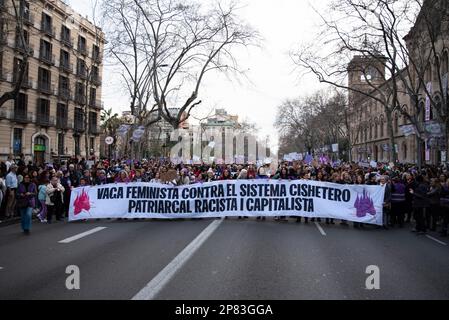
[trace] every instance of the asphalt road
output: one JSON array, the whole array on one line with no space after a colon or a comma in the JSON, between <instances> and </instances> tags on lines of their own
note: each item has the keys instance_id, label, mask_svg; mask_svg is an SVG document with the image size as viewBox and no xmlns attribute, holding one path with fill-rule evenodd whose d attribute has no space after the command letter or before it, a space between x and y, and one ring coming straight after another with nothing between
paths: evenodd
<instances>
[{"instance_id":1,"label":"asphalt road","mask_svg":"<svg viewBox=\"0 0 449 320\"><path fill-rule=\"evenodd\" d=\"M336 225L297 224L293 218L289 222L259 221L254 219L242 220L232 218L227 220L129 221L107 220L71 223L61 222L48 225L34 222L30 237L20 233L20 225L12 225L0 228L0 299L181 299L196 300L275 299L449 299L449 241L436 235L420 236L410 232L410 228L385 230L368 227L364 230ZM80 290L66 289L66 268L74 264L80 269ZM378 266L380 273L380 290L367 290L365 284L367 277L366 268L371 265ZM76 239L70 238L92 230L96 231ZM59 243L66 238L68 243Z\"/></svg>"}]
</instances>

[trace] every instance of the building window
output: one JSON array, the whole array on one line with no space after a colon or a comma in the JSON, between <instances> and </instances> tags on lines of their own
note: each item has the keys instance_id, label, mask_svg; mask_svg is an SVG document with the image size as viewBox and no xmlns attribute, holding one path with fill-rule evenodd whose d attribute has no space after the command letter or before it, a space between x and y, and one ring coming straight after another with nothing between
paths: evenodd
<instances>
[{"instance_id":1,"label":"building window","mask_svg":"<svg viewBox=\"0 0 449 320\"><path fill-rule=\"evenodd\" d=\"M50 60L52 56L52 47L51 43L42 39L40 41L40 54L41 58L47 59Z\"/></svg>"},{"instance_id":2,"label":"building window","mask_svg":"<svg viewBox=\"0 0 449 320\"><path fill-rule=\"evenodd\" d=\"M46 33L53 35L52 18L52 17L44 13L42 13L41 30Z\"/></svg>"},{"instance_id":3,"label":"building window","mask_svg":"<svg viewBox=\"0 0 449 320\"><path fill-rule=\"evenodd\" d=\"M46 99L38 99L38 103L37 122L40 124L44 124L44 125L49 123L50 105L50 101Z\"/></svg>"},{"instance_id":4,"label":"building window","mask_svg":"<svg viewBox=\"0 0 449 320\"><path fill-rule=\"evenodd\" d=\"M59 133L58 136L58 155L63 155L65 154L64 147L65 149L64 144L64 135L63 133Z\"/></svg>"},{"instance_id":5,"label":"building window","mask_svg":"<svg viewBox=\"0 0 449 320\"><path fill-rule=\"evenodd\" d=\"M95 134L97 133L97 113L95 112L89 112L89 129L90 133Z\"/></svg>"},{"instance_id":6,"label":"building window","mask_svg":"<svg viewBox=\"0 0 449 320\"><path fill-rule=\"evenodd\" d=\"M19 80L19 76L21 72L21 70L22 60L18 58L14 58L13 75L13 82L15 83ZM23 79L22 84L27 84L28 80L28 72L29 74L28 66L29 66L28 62L25 68L26 68Z\"/></svg>"},{"instance_id":7,"label":"building window","mask_svg":"<svg viewBox=\"0 0 449 320\"><path fill-rule=\"evenodd\" d=\"M59 77L59 97L66 100L70 99L70 94L69 79L68 77L60 76Z\"/></svg>"},{"instance_id":8,"label":"building window","mask_svg":"<svg viewBox=\"0 0 449 320\"><path fill-rule=\"evenodd\" d=\"M51 90L51 74L50 70L49 70L39 67L38 72L38 78L39 88L49 91Z\"/></svg>"},{"instance_id":9,"label":"building window","mask_svg":"<svg viewBox=\"0 0 449 320\"><path fill-rule=\"evenodd\" d=\"M61 49L60 54L60 63L61 67L65 68L66 69L70 69L70 56L69 52L66 51Z\"/></svg>"},{"instance_id":10,"label":"building window","mask_svg":"<svg viewBox=\"0 0 449 320\"><path fill-rule=\"evenodd\" d=\"M94 88L90 88L90 93L89 98L90 104L89 104L90 106L95 107L96 105L96 89Z\"/></svg>"},{"instance_id":11,"label":"building window","mask_svg":"<svg viewBox=\"0 0 449 320\"><path fill-rule=\"evenodd\" d=\"M83 83L77 82L76 85L76 92L75 101L79 104L83 105L86 103L85 98L85 90Z\"/></svg>"},{"instance_id":12,"label":"building window","mask_svg":"<svg viewBox=\"0 0 449 320\"><path fill-rule=\"evenodd\" d=\"M14 155L18 156L18 155L22 154L22 140L23 130L20 128L14 128L13 135L13 147Z\"/></svg>"},{"instance_id":13,"label":"building window","mask_svg":"<svg viewBox=\"0 0 449 320\"><path fill-rule=\"evenodd\" d=\"M79 108L75 108L74 122L74 126L76 131L84 131L84 114L83 110Z\"/></svg>"},{"instance_id":14,"label":"building window","mask_svg":"<svg viewBox=\"0 0 449 320\"><path fill-rule=\"evenodd\" d=\"M23 19L29 21L30 19L30 14L29 3L26 1L20 1L20 14Z\"/></svg>"},{"instance_id":15,"label":"building window","mask_svg":"<svg viewBox=\"0 0 449 320\"><path fill-rule=\"evenodd\" d=\"M94 61L99 61L100 59L100 50L98 46L97 45L93 45L92 50L92 57Z\"/></svg>"},{"instance_id":16,"label":"building window","mask_svg":"<svg viewBox=\"0 0 449 320\"><path fill-rule=\"evenodd\" d=\"M408 155L407 144L404 142L402 146L403 158L405 160L407 159Z\"/></svg>"},{"instance_id":17,"label":"building window","mask_svg":"<svg viewBox=\"0 0 449 320\"><path fill-rule=\"evenodd\" d=\"M83 54L86 54L87 52L86 39L84 37L80 36L78 38L78 51Z\"/></svg>"},{"instance_id":18,"label":"building window","mask_svg":"<svg viewBox=\"0 0 449 320\"><path fill-rule=\"evenodd\" d=\"M16 48L23 50L26 50L29 46L29 35L27 30L22 30L23 39L23 41L19 31L17 31L16 34Z\"/></svg>"},{"instance_id":19,"label":"building window","mask_svg":"<svg viewBox=\"0 0 449 320\"><path fill-rule=\"evenodd\" d=\"M14 119L17 120L25 120L28 118L27 111L27 107L28 97L27 95L23 93L19 93L14 105Z\"/></svg>"},{"instance_id":20,"label":"building window","mask_svg":"<svg viewBox=\"0 0 449 320\"><path fill-rule=\"evenodd\" d=\"M57 127L63 129L67 127L68 112L67 105L60 103L58 103L57 106Z\"/></svg>"},{"instance_id":21,"label":"building window","mask_svg":"<svg viewBox=\"0 0 449 320\"><path fill-rule=\"evenodd\" d=\"M80 136L74 136L75 151L75 155L78 156L80 155Z\"/></svg>"},{"instance_id":22,"label":"building window","mask_svg":"<svg viewBox=\"0 0 449 320\"><path fill-rule=\"evenodd\" d=\"M86 77L86 64L84 60L78 58L77 61L77 76L84 78Z\"/></svg>"},{"instance_id":23,"label":"building window","mask_svg":"<svg viewBox=\"0 0 449 320\"><path fill-rule=\"evenodd\" d=\"M70 29L63 25L61 28L61 41L67 44L71 45L71 33Z\"/></svg>"},{"instance_id":24,"label":"building window","mask_svg":"<svg viewBox=\"0 0 449 320\"><path fill-rule=\"evenodd\" d=\"M96 138L92 137L90 139L90 150L92 154L95 152L95 139Z\"/></svg>"}]
</instances>

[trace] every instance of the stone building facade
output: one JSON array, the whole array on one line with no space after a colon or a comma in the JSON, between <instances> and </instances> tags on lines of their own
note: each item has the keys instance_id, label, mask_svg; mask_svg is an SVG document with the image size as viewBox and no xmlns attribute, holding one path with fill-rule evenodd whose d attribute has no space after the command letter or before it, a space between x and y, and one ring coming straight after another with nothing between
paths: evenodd
<instances>
[{"instance_id":1,"label":"stone building facade","mask_svg":"<svg viewBox=\"0 0 449 320\"><path fill-rule=\"evenodd\" d=\"M430 1L426 0L419 15L413 27L404 39L411 57L409 64L417 64L419 60L423 64L411 69L411 77L405 77L412 87L417 88L417 104L411 99L411 95L407 94L402 81L397 80L399 94L398 98L401 108L417 118L423 139L419 140L415 134L404 136L401 126L411 124L399 109L394 111L391 118L395 139L395 145L391 147L387 126L387 117L383 105L374 99L350 90L348 99L350 111L349 121L351 129L352 143L352 161L375 161L386 162L390 159L389 152L396 152L398 161L402 163L417 163L419 151L424 164L437 164L447 161L446 147L446 137L437 137L424 131L425 126L435 123L443 126L443 122L435 108L442 110L441 105L446 99L448 90L449 52L449 10L449 6L443 1L444 10L440 10L439 18L431 20L442 31L436 33L437 37L434 43L437 57L430 51L432 43L426 36L425 18L431 17L432 13L428 13L429 6L434 9L436 0ZM355 56L348 66L348 86L365 92L369 91L373 96L380 95L373 88L373 84L383 92L391 86L391 78L386 81L385 66L380 57ZM422 77L417 76L416 71L422 72ZM429 88L430 99L424 87ZM424 84L420 86L417 85L421 79Z\"/></svg>"},{"instance_id":2,"label":"stone building facade","mask_svg":"<svg viewBox=\"0 0 449 320\"><path fill-rule=\"evenodd\" d=\"M49 1L45 0L16 1L18 12L22 18L24 44L17 28L17 21L14 9L10 1L0 0L0 8L2 21L0 51L0 93L10 91L18 77L18 69L25 50L29 50L28 66L19 96L0 107L0 161L11 155L17 157L24 154L25 160L32 160L38 163L52 162L62 158L77 156L86 157L99 156L100 135L99 122L103 105L101 101L104 35L101 30L60 0ZM85 150L85 135L88 135L88 155ZM83 116L87 113L87 119Z\"/></svg>"}]
</instances>

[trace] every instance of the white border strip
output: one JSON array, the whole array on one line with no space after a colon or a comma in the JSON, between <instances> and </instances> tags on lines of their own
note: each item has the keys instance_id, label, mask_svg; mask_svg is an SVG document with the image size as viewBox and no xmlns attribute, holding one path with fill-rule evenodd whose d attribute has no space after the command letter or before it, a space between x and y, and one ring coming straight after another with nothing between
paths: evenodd
<instances>
[{"instance_id":1,"label":"white border strip","mask_svg":"<svg viewBox=\"0 0 449 320\"><path fill-rule=\"evenodd\" d=\"M206 228L181 252L141 290L131 299L134 300L153 300L174 276L186 263L201 246L219 226L223 221L223 219L213 221L207 228Z\"/></svg>"},{"instance_id":2,"label":"white border strip","mask_svg":"<svg viewBox=\"0 0 449 320\"><path fill-rule=\"evenodd\" d=\"M442 245L447 246L447 245L446 243L439 240L429 235L426 235L426 237Z\"/></svg>"},{"instance_id":3,"label":"white border strip","mask_svg":"<svg viewBox=\"0 0 449 320\"><path fill-rule=\"evenodd\" d=\"M324 230L318 222L315 222L315 224L318 229L323 236L326 236L326 234Z\"/></svg>"},{"instance_id":4,"label":"white border strip","mask_svg":"<svg viewBox=\"0 0 449 320\"><path fill-rule=\"evenodd\" d=\"M103 230L107 228L105 227L97 227L93 229L65 239L58 242L59 243L65 244L70 243L77 240L90 235L92 234Z\"/></svg>"}]
</instances>

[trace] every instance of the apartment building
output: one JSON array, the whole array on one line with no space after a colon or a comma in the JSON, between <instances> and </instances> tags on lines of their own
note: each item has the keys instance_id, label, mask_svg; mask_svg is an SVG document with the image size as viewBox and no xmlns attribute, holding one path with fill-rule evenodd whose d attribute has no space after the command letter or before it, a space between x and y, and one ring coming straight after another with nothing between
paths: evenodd
<instances>
[{"instance_id":1,"label":"apartment building","mask_svg":"<svg viewBox=\"0 0 449 320\"><path fill-rule=\"evenodd\" d=\"M19 94L15 100L10 100L0 107L0 159L4 159L10 155L18 156L24 155L25 159L41 163L51 162L65 158L76 156L86 157L99 156L100 134L99 124L101 111L104 106L101 102L104 36L102 30L76 12L62 1L32 0L28 1L20 0L15 1L16 11L10 0L0 0L1 27L0 32L0 94L12 90L17 82L22 59L28 52L28 60L25 74ZM87 134L88 154L86 154L85 140Z\"/></svg>"}]
</instances>

